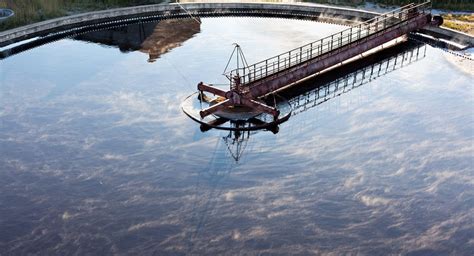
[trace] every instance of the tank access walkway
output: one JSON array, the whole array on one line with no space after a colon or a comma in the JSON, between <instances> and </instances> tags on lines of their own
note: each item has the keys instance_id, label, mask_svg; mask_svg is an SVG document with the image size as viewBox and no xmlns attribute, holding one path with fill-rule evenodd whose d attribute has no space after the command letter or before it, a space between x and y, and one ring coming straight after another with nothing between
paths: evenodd
<instances>
[{"instance_id":1,"label":"tank access walkway","mask_svg":"<svg viewBox=\"0 0 474 256\"><path fill-rule=\"evenodd\" d=\"M443 22L441 17L432 17L430 9L432 3L426 2L421 4L410 4L386 13L337 33L257 63L240 67L225 73L230 82L230 90L228 91L200 82L197 87L199 93L207 92L222 97L223 100L200 111L201 118L229 108L240 106L248 107L255 110L272 115L276 121L280 113L276 107L267 105L259 99L266 95L270 94L326 69L350 59L408 33L418 30L428 25L440 26Z\"/></svg>"}]
</instances>

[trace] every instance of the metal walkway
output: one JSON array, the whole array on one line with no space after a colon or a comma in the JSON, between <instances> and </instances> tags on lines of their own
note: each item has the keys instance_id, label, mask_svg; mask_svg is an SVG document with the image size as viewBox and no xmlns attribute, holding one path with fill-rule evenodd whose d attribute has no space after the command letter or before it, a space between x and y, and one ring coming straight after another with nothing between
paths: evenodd
<instances>
[{"instance_id":1,"label":"metal walkway","mask_svg":"<svg viewBox=\"0 0 474 256\"><path fill-rule=\"evenodd\" d=\"M427 2L417 5L411 4L381 15L358 25L344 30L340 32L254 64L232 70L225 74L230 81L230 90L226 92L214 87L202 83L198 84L198 91L205 91L225 98L225 100L201 111L201 118L229 107L246 106L274 115L275 119L280 115L276 108L263 104L256 99L279 90L312 75L357 56L365 52L408 33L422 28L429 24L436 25L441 25L443 19L436 17L432 19L430 11L431 3Z\"/></svg>"}]
</instances>

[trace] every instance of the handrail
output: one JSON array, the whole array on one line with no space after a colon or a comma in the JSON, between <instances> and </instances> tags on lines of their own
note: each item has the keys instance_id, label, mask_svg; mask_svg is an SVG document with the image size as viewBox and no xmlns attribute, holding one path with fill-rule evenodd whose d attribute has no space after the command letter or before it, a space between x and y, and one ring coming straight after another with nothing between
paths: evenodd
<instances>
[{"instance_id":1,"label":"handrail","mask_svg":"<svg viewBox=\"0 0 474 256\"><path fill-rule=\"evenodd\" d=\"M396 25L425 13L429 9L430 1L428 1L417 5L410 4L396 9L361 23L358 25L315 41L293 49L284 53L244 67L235 69L230 71L225 74L233 84L233 77L239 76L241 84L244 86L250 83L295 66L329 52L377 33L382 30Z\"/></svg>"}]
</instances>

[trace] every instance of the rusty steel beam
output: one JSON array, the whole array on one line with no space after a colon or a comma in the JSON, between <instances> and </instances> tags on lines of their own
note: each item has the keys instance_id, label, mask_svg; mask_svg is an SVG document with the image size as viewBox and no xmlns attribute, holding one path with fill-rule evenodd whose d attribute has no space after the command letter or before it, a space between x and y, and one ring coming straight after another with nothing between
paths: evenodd
<instances>
[{"instance_id":1,"label":"rusty steel beam","mask_svg":"<svg viewBox=\"0 0 474 256\"><path fill-rule=\"evenodd\" d=\"M246 106L259 111L270 114L275 117L279 117L280 111L275 108L262 103L255 100L246 98L239 95L235 93L227 93L227 99L214 105L200 111L201 119L216 112L225 110L228 106Z\"/></svg>"},{"instance_id":2,"label":"rusty steel beam","mask_svg":"<svg viewBox=\"0 0 474 256\"><path fill-rule=\"evenodd\" d=\"M223 110L228 107L233 105L229 99L227 99L225 100L207 108L202 110L199 112L201 117L202 118L203 118L216 112L216 111Z\"/></svg>"},{"instance_id":3,"label":"rusty steel beam","mask_svg":"<svg viewBox=\"0 0 474 256\"><path fill-rule=\"evenodd\" d=\"M218 88L207 85L202 82L200 82L197 87L199 91L205 91L222 97L226 97L226 91L222 90Z\"/></svg>"},{"instance_id":4,"label":"rusty steel beam","mask_svg":"<svg viewBox=\"0 0 474 256\"><path fill-rule=\"evenodd\" d=\"M275 108L262 103L252 99L242 98L241 97L241 101L243 105L247 106L260 111L263 112L270 114L274 117L278 117L280 113L280 111Z\"/></svg>"},{"instance_id":5,"label":"rusty steel beam","mask_svg":"<svg viewBox=\"0 0 474 256\"><path fill-rule=\"evenodd\" d=\"M249 90L246 96L252 98L257 98L278 90L282 88L323 70L333 66L354 57L374 48L408 33L421 28L427 25L431 22L431 14L426 15L420 15L411 19L404 24L394 26L356 42L346 45L311 60L257 81L247 84Z\"/></svg>"}]
</instances>

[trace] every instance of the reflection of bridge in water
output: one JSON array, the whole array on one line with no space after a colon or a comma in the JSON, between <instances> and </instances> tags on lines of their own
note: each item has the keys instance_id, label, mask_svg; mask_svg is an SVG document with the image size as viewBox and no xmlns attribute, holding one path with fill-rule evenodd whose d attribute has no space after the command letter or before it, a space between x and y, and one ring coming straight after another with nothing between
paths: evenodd
<instances>
[{"instance_id":1,"label":"reflection of bridge in water","mask_svg":"<svg viewBox=\"0 0 474 256\"><path fill-rule=\"evenodd\" d=\"M339 96L389 73L419 60L425 57L426 53L426 45L422 44L412 43L415 45L410 47L407 51L401 52L384 60L358 70L352 73L343 76L329 83L290 99L289 102L292 108L292 114L295 115L315 107L329 100Z\"/></svg>"}]
</instances>

